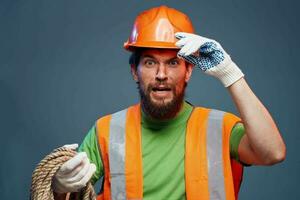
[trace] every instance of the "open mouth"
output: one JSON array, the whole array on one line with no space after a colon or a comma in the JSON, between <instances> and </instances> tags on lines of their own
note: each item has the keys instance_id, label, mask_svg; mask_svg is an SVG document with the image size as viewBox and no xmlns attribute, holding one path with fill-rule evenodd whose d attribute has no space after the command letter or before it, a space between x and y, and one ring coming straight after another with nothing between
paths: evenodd
<instances>
[{"instance_id":1,"label":"open mouth","mask_svg":"<svg viewBox=\"0 0 300 200\"><path fill-rule=\"evenodd\" d=\"M156 87L152 88L152 91L156 92L163 91L171 91L171 88L165 87Z\"/></svg>"},{"instance_id":2,"label":"open mouth","mask_svg":"<svg viewBox=\"0 0 300 200\"><path fill-rule=\"evenodd\" d=\"M164 86L160 86L156 87L153 87L152 90L153 97L156 99L164 99L170 97L171 97L171 93L172 89L170 87Z\"/></svg>"}]
</instances>

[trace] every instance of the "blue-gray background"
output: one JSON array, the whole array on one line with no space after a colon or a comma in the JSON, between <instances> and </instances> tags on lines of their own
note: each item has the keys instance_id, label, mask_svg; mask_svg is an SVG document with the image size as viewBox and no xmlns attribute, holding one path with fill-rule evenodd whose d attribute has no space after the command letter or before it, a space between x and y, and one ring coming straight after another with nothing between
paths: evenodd
<instances>
[{"instance_id":1,"label":"blue-gray background","mask_svg":"<svg viewBox=\"0 0 300 200\"><path fill-rule=\"evenodd\" d=\"M197 33L218 40L243 71L249 84L271 113L278 125L287 144L287 157L285 162L272 167L251 167L246 169L240 196L242 200L263 199L299 199L300 158L298 154L300 134L297 127L299 111L299 48L299 1L258 0L244 1L233 0L189 1L154 1L52 0L0 0L0 148L0 199L28 199L32 171L37 163L53 149L67 143L80 143L86 133L99 116L117 111L138 101L136 86L131 77L127 62L129 54L122 49L123 42L127 39L135 16L142 10L163 4L176 8L188 14L194 23ZM204 75L196 68L187 91L187 99L197 105L216 108L237 113L228 92L217 80Z\"/></svg>"}]
</instances>

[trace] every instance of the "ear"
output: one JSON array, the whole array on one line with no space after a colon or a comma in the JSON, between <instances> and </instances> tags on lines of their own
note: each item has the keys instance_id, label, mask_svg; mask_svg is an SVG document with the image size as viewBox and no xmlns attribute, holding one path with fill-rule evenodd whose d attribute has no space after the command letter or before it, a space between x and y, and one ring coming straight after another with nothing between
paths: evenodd
<instances>
[{"instance_id":1,"label":"ear","mask_svg":"<svg viewBox=\"0 0 300 200\"><path fill-rule=\"evenodd\" d=\"M137 70L137 66L136 66L132 64L130 65L131 67L131 73L133 77L133 78L137 83L138 81L138 77L137 72L138 74Z\"/></svg>"},{"instance_id":2,"label":"ear","mask_svg":"<svg viewBox=\"0 0 300 200\"><path fill-rule=\"evenodd\" d=\"M192 72L194 67L195 66L190 63L186 62L186 72L185 81L188 82L189 81L192 74Z\"/></svg>"}]
</instances>

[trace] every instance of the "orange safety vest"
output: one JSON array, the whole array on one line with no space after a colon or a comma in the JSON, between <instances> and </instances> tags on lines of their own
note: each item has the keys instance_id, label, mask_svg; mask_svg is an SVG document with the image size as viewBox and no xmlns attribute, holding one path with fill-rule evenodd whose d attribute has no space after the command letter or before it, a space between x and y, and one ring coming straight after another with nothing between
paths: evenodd
<instances>
[{"instance_id":1,"label":"orange safety vest","mask_svg":"<svg viewBox=\"0 0 300 200\"><path fill-rule=\"evenodd\" d=\"M186 194L187 200L213 200L220 199L233 200L238 198L238 192L242 180L243 166L230 158L229 141L232 128L240 119L232 114L221 111L199 107L195 107L187 123L185 149L185 174ZM135 200L139 200L143 199L143 183L142 160L141 131L141 115L140 104L138 104L113 114L105 116L97 120L96 127L99 147L104 168L104 180L101 191L96 200L117 200L122 199Z\"/></svg>"}]
</instances>

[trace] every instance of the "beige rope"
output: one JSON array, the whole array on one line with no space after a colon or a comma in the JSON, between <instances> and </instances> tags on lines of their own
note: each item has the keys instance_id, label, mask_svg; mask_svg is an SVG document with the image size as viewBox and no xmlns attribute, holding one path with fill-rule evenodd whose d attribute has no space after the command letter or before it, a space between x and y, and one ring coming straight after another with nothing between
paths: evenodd
<instances>
[{"instance_id":1,"label":"beige rope","mask_svg":"<svg viewBox=\"0 0 300 200\"><path fill-rule=\"evenodd\" d=\"M51 153L44 158L37 166L33 173L30 194L30 200L54 200L53 191L51 185L52 179L57 170L61 167L61 165L71 158L75 156L76 152L72 150L65 147L61 147L56 149ZM87 186L77 193L72 193L68 199L72 200L73 199L92 200L96 200L96 195L92 183L88 182Z\"/></svg>"}]
</instances>

